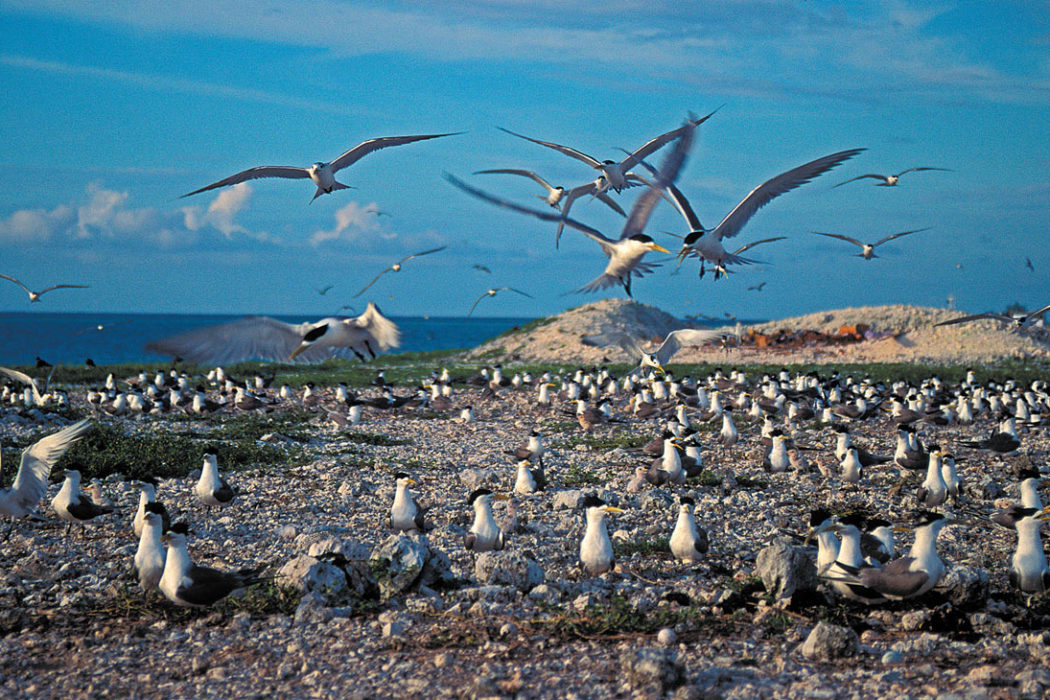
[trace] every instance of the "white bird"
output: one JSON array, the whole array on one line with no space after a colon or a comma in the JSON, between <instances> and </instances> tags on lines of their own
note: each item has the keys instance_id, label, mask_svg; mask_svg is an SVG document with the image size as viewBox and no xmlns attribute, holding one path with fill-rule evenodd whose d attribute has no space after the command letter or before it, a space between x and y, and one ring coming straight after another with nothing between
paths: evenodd
<instances>
[{"instance_id":1,"label":"white bird","mask_svg":"<svg viewBox=\"0 0 1050 700\"><path fill-rule=\"evenodd\" d=\"M156 503L156 496L157 482L151 477L146 478L137 482L140 493L140 497L138 507L135 515L133 519L133 531L136 536L140 536L146 518L148 505ZM165 529L170 526L170 519L162 503L157 511L162 514L163 525Z\"/></svg>"},{"instance_id":2,"label":"white bird","mask_svg":"<svg viewBox=\"0 0 1050 700\"><path fill-rule=\"evenodd\" d=\"M402 265L406 262L417 257L434 253L444 250L447 246L441 246L439 247L412 254L404 257L379 273L363 288L352 296L355 298L361 295L369 288L384 274L391 271L398 272L402 269Z\"/></svg>"},{"instance_id":3,"label":"white bird","mask_svg":"<svg viewBox=\"0 0 1050 700\"><path fill-rule=\"evenodd\" d=\"M61 488L51 502L53 508L60 519L68 523L67 530L74 523L85 523L99 516L113 512L113 507L101 506L95 503L85 494L80 490L81 476L80 471L68 468L65 472L65 479Z\"/></svg>"},{"instance_id":4,"label":"white bird","mask_svg":"<svg viewBox=\"0 0 1050 700\"><path fill-rule=\"evenodd\" d=\"M876 185L887 187L897 185L901 176L909 172L928 171L945 171L952 172L949 169L936 167L923 167L913 167L892 175L873 174L871 173L858 176L849 179L834 186L833 188L861 179L870 178L880 180Z\"/></svg>"},{"instance_id":5,"label":"white bird","mask_svg":"<svg viewBox=\"0 0 1050 700\"><path fill-rule=\"evenodd\" d=\"M512 291L528 298L534 298L532 295L512 287L504 286L503 287L491 288L482 293L474 302L468 312L468 317L472 315L473 311L480 301L486 297L494 297L499 291Z\"/></svg>"},{"instance_id":6,"label":"white bird","mask_svg":"<svg viewBox=\"0 0 1050 700\"><path fill-rule=\"evenodd\" d=\"M1044 316L1049 309L1050 311L1050 305L1046 305L1038 310L1011 315L995 313L985 313L969 315L934 324L936 326L942 326L984 319L991 319L1014 325L1017 329L1025 329L1031 326Z\"/></svg>"},{"instance_id":7,"label":"white bird","mask_svg":"<svg viewBox=\"0 0 1050 700\"><path fill-rule=\"evenodd\" d=\"M396 491L390 514L389 525L392 529L398 532L410 532L414 531L422 533L424 529L424 511L416 503L408 487L418 483L403 472L399 472L395 474Z\"/></svg>"},{"instance_id":8,"label":"white bird","mask_svg":"<svg viewBox=\"0 0 1050 700\"><path fill-rule=\"evenodd\" d=\"M34 379L28 375L17 370L4 367L0 367L0 373L27 385L30 392L32 406L43 406L46 402L44 396L40 391Z\"/></svg>"},{"instance_id":9,"label":"white bird","mask_svg":"<svg viewBox=\"0 0 1050 700\"><path fill-rule=\"evenodd\" d=\"M633 358L638 358L638 369L651 367L661 372L665 371L664 366L683 348L701 346L713 341L725 342L732 337L739 341L740 333L739 329L731 330L727 328L713 329L679 329L668 333L664 340L656 349L650 351L644 350L638 339L618 328L605 326L600 333L582 338L583 344L598 347L617 345Z\"/></svg>"},{"instance_id":10,"label":"white bird","mask_svg":"<svg viewBox=\"0 0 1050 700\"><path fill-rule=\"evenodd\" d=\"M164 572L166 554L165 549L161 541L161 537L163 533L163 505L152 501L146 507L133 566L141 587L146 594L157 587Z\"/></svg>"},{"instance_id":11,"label":"white bird","mask_svg":"<svg viewBox=\"0 0 1050 700\"><path fill-rule=\"evenodd\" d=\"M365 351L373 358L378 353L400 345L400 332L396 324L382 314L376 305L370 301L364 313L357 317L345 318L328 317L312 323L291 324L267 317L251 317L230 323L203 328L148 343L145 349L162 354L176 356L192 362L215 364L239 362L255 358L274 361L286 361L301 357L299 361L316 362L335 356L344 356L351 352L363 361Z\"/></svg>"},{"instance_id":12,"label":"white bird","mask_svg":"<svg viewBox=\"0 0 1050 700\"><path fill-rule=\"evenodd\" d=\"M467 550L473 552L481 552L502 550L504 546L504 536L493 516L491 505L493 500L509 500L508 496L501 494L493 494L489 489L481 488L469 494L468 503L474 508L474 519L471 527L464 537L464 545Z\"/></svg>"},{"instance_id":13,"label":"white bird","mask_svg":"<svg viewBox=\"0 0 1050 700\"><path fill-rule=\"evenodd\" d=\"M10 488L0 489L0 515L16 518L30 514L46 494L48 478L52 468L65 452L91 428L91 421L84 419L37 441L25 449L22 453L19 469Z\"/></svg>"},{"instance_id":14,"label":"white bird","mask_svg":"<svg viewBox=\"0 0 1050 700\"><path fill-rule=\"evenodd\" d=\"M914 233L929 230L928 226L927 228L905 231L889 235L873 243L864 243L856 239L841 234L813 231L814 234L830 237L849 242L860 247L862 251L856 255L868 260L878 257L874 252L874 248L887 242Z\"/></svg>"},{"instance_id":15,"label":"white bird","mask_svg":"<svg viewBox=\"0 0 1050 700\"><path fill-rule=\"evenodd\" d=\"M687 124L652 139L620 161L600 161L588 155L569 147L532 138L501 128L505 132L515 136L552 149L583 162L593 168L600 171L603 181L600 187L602 191L609 188L618 192L631 185L628 177L630 169L655 152L664 145L681 136L687 129L691 129L707 120L714 112L698 119L689 119Z\"/></svg>"},{"instance_id":16,"label":"white bird","mask_svg":"<svg viewBox=\"0 0 1050 700\"><path fill-rule=\"evenodd\" d=\"M597 496L590 495L585 498L582 504L585 510L586 520L586 529L580 545L579 559L584 569L591 575L599 575L611 570L615 564L612 543L609 537L605 521L606 515L612 513L621 513L621 509L606 505Z\"/></svg>"},{"instance_id":17,"label":"white bird","mask_svg":"<svg viewBox=\"0 0 1050 700\"><path fill-rule=\"evenodd\" d=\"M693 511L695 502L691 497L681 496L680 501L679 512L677 520L669 541L670 548L676 559L694 562L701 560L708 549L707 533L697 527Z\"/></svg>"},{"instance_id":18,"label":"white bird","mask_svg":"<svg viewBox=\"0 0 1050 700\"><path fill-rule=\"evenodd\" d=\"M589 182L567 190L563 187L554 187L532 171L519 169L492 169L488 170L477 171L473 174L515 174L531 178L547 190L547 196L535 195L545 201L553 208L561 212L563 216L568 216L573 203L580 197L591 195L598 199L622 216L626 217L626 213L606 192L602 191L600 181ZM559 244L561 234L564 226L564 222L559 222L556 237L556 249Z\"/></svg>"},{"instance_id":19,"label":"white bird","mask_svg":"<svg viewBox=\"0 0 1050 700\"><path fill-rule=\"evenodd\" d=\"M723 239L737 236L756 212L775 198L804 184L860 153L866 149L851 149L825 156L775 176L754 189L713 229L705 229L682 193L671 184L667 188L673 202L689 226L691 231L683 239L683 246L678 254L680 260L692 255L701 257L701 276L703 276L705 260L721 267L727 264L748 264L754 261L726 251L722 244Z\"/></svg>"},{"instance_id":20,"label":"white bird","mask_svg":"<svg viewBox=\"0 0 1050 700\"><path fill-rule=\"evenodd\" d=\"M627 294L631 296L631 276L640 277L653 271L657 265L641 260L650 251L670 252L642 232L655 206L663 195L664 191L677 176L692 142L693 130L690 122L678 130L681 134L674 149L665 160L654 185L637 198L619 238L614 241L596 230L573 219L521 206L486 193L467 184L446 173L445 177L454 185L485 201L548 221L563 221L599 244L609 261L602 275L575 291L579 292L594 292L618 284L623 286Z\"/></svg>"},{"instance_id":21,"label":"white bird","mask_svg":"<svg viewBox=\"0 0 1050 700\"><path fill-rule=\"evenodd\" d=\"M1012 585L1028 595L1043 593L1050 589L1050 569L1042 543L1040 532L1042 521L1049 519L1045 510L1014 505L1006 510L1002 524L1008 523L1016 529L1018 538L1016 550L1012 557L1008 578Z\"/></svg>"},{"instance_id":22,"label":"white bird","mask_svg":"<svg viewBox=\"0 0 1050 700\"><path fill-rule=\"evenodd\" d=\"M213 506L228 506L235 497L235 493L228 483L219 476L216 456L212 454L205 454L200 476L194 488L195 493L200 501L206 505Z\"/></svg>"},{"instance_id":23,"label":"white bird","mask_svg":"<svg viewBox=\"0 0 1050 700\"><path fill-rule=\"evenodd\" d=\"M335 173L353 164L366 155L383 148L452 135L447 134L383 137L367 140L345 152L329 163L317 162L306 168L291 166L260 166L248 169L181 196L186 197L210 190L240 183L248 180L271 177L295 179L309 178L316 184L317 189L311 201L321 195L350 187L335 180Z\"/></svg>"},{"instance_id":24,"label":"white bird","mask_svg":"<svg viewBox=\"0 0 1050 700\"><path fill-rule=\"evenodd\" d=\"M235 590L256 582L252 571L226 572L211 568L193 564L186 549L186 535L188 531L186 524L181 522L173 525L171 530L161 538L167 544L167 552L164 569L159 582L159 589L168 600L181 607L192 607L199 608L209 606L225 597Z\"/></svg>"},{"instance_id":25,"label":"white bird","mask_svg":"<svg viewBox=\"0 0 1050 700\"><path fill-rule=\"evenodd\" d=\"M28 294L30 302L39 302L42 295L49 291L62 288L88 288L88 285L59 284L51 286L39 291L30 290L27 286L17 279L8 275L0 274L0 278L6 279L18 285Z\"/></svg>"}]
</instances>

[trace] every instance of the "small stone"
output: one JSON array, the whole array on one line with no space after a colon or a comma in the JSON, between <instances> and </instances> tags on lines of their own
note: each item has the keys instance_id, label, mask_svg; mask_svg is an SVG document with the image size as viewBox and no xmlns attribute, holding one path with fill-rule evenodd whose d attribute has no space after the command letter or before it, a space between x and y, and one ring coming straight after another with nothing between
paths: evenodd
<instances>
[{"instance_id":1,"label":"small stone","mask_svg":"<svg viewBox=\"0 0 1050 700\"><path fill-rule=\"evenodd\" d=\"M883 654L881 658L881 664L886 665L899 663L903 660L903 656L897 651L890 650Z\"/></svg>"},{"instance_id":2,"label":"small stone","mask_svg":"<svg viewBox=\"0 0 1050 700\"><path fill-rule=\"evenodd\" d=\"M954 565L950 568L939 583L936 589L943 591L950 602L956 607L966 609L975 609L983 607L989 596L990 590L990 582L988 573L982 569L975 567Z\"/></svg>"},{"instance_id":3,"label":"small stone","mask_svg":"<svg viewBox=\"0 0 1050 700\"><path fill-rule=\"evenodd\" d=\"M383 638L402 638L408 626L402 621L398 620L384 623L382 629L382 634Z\"/></svg>"},{"instance_id":4,"label":"small stone","mask_svg":"<svg viewBox=\"0 0 1050 700\"><path fill-rule=\"evenodd\" d=\"M660 644L666 647L674 644L676 640L676 634L672 628L665 627L665 628L660 629L657 635L657 639Z\"/></svg>"},{"instance_id":5,"label":"small stone","mask_svg":"<svg viewBox=\"0 0 1050 700\"><path fill-rule=\"evenodd\" d=\"M487 585L498 585L511 586L522 592L526 593L544 581L544 572L541 566L519 550L509 550L496 552L485 552L479 555L475 564L475 575L479 583Z\"/></svg>"},{"instance_id":6,"label":"small stone","mask_svg":"<svg viewBox=\"0 0 1050 700\"><path fill-rule=\"evenodd\" d=\"M932 613L928 610L917 610L904 614L900 619L900 628L906 631L919 631L928 625L932 618Z\"/></svg>"},{"instance_id":7,"label":"small stone","mask_svg":"<svg viewBox=\"0 0 1050 700\"><path fill-rule=\"evenodd\" d=\"M821 621L812 630L801 647L801 653L808 659L826 661L858 654L860 645L858 635L851 629Z\"/></svg>"},{"instance_id":8,"label":"small stone","mask_svg":"<svg viewBox=\"0 0 1050 700\"><path fill-rule=\"evenodd\" d=\"M584 498L584 493L579 490L564 490L555 493L553 497L552 506L554 510L575 510L579 508Z\"/></svg>"}]
</instances>

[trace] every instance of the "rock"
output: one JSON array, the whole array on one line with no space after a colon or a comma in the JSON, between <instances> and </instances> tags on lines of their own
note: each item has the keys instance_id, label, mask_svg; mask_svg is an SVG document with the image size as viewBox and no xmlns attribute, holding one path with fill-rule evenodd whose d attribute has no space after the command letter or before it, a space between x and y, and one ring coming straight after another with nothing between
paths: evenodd
<instances>
[{"instance_id":1,"label":"rock","mask_svg":"<svg viewBox=\"0 0 1050 700\"><path fill-rule=\"evenodd\" d=\"M308 551L308 556L319 558L328 554L337 554L348 560L367 560L371 550L364 543L348 541L333 537L326 537L310 544Z\"/></svg>"},{"instance_id":2,"label":"rock","mask_svg":"<svg viewBox=\"0 0 1050 700\"><path fill-rule=\"evenodd\" d=\"M459 471L459 478L466 488L472 491L490 482L493 477L493 470L489 469L480 469L468 468Z\"/></svg>"},{"instance_id":3,"label":"rock","mask_svg":"<svg viewBox=\"0 0 1050 700\"><path fill-rule=\"evenodd\" d=\"M556 604L561 599L561 593L558 589L546 584L539 584L530 590L528 594L529 599L535 602L549 604Z\"/></svg>"},{"instance_id":4,"label":"rock","mask_svg":"<svg viewBox=\"0 0 1050 700\"><path fill-rule=\"evenodd\" d=\"M556 492L553 496L552 507L556 510L575 510L579 508L585 496L584 492L579 490L564 490Z\"/></svg>"},{"instance_id":5,"label":"rock","mask_svg":"<svg viewBox=\"0 0 1050 700\"><path fill-rule=\"evenodd\" d=\"M978 499L991 501L1006 496L1005 492L1000 484L992 477L988 475L983 475L975 479L970 489L977 497Z\"/></svg>"},{"instance_id":6,"label":"rock","mask_svg":"<svg viewBox=\"0 0 1050 700\"><path fill-rule=\"evenodd\" d=\"M277 582L279 586L290 587L304 593L316 593L328 604L333 604L348 598L350 594L346 574L338 567L310 556L298 556L285 564L277 573Z\"/></svg>"},{"instance_id":7,"label":"rock","mask_svg":"<svg viewBox=\"0 0 1050 700\"><path fill-rule=\"evenodd\" d=\"M382 637L387 639L392 638L402 638L407 630L407 626L405 622L401 620L395 620L389 622L383 623L382 632Z\"/></svg>"},{"instance_id":8,"label":"rock","mask_svg":"<svg viewBox=\"0 0 1050 700\"><path fill-rule=\"evenodd\" d=\"M685 673L674 652L656 649L628 649L620 654L621 671L632 688L638 689L655 688L661 691L666 691L680 686L684 681Z\"/></svg>"},{"instance_id":9,"label":"rock","mask_svg":"<svg viewBox=\"0 0 1050 700\"><path fill-rule=\"evenodd\" d=\"M379 586L381 599L387 600L406 590L418 581L421 575L429 554L429 546L424 536L412 536L401 534L389 537L377 546L370 557L372 572Z\"/></svg>"},{"instance_id":10,"label":"rock","mask_svg":"<svg viewBox=\"0 0 1050 700\"><path fill-rule=\"evenodd\" d=\"M651 490L643 493L639 499L639 505L642 510L653 511L663 511L669 508L674 501L674 497L669 493L663 490Z\"/></svg>"},{"instance_id":11,"label":"rock","mask_svg":"<svg viewBox=\"0 0 1050 700\"><path fill-rule=\"evenodd\" d=\"M789 601L796 591L815 590L817 583L817 578L815 566L811 558L804 548L787 544L782 541L777 541L762 550L756 560L755 573L761 578L766 591L782 602Z\"/></svg>"},{"instance_id":12,"label":"rock","mask_svg":"<svg viewBox=\"0 0 1050 700\"><path fill-rule=\"evenodd\" d=\"M328 607L326 599L321 594L311 591L302 597L295 612L294 619L296 624L302 626L314 626L326 624L333 616L332 610Z\"/></svg>"},{"instance_id":13,"label":"rock","mask_svg":"<svg viewBox=\"0 0 1050 700\"><path fill-rule=\"evenodd\" d=\"M964 566L952 566L946 573L936 588L943 591L950 602L956 607L966 609L982 608L987 600L990 592L990 585L988 573L984 570L976 567Z\"/></svg>"},{"instance_id":14,"label":"rock","mask_svg":"<svg viewBox=\"0 0 1050 700\"><path fill-rule=\"evenodd\" d=\"M801 647L801 654L811 660L828 661L843 657L856 655L860 648L858 635L851 629L821 621L812 630Z\"/></svg>"},{"instance_id":15,"label":"rock","mask_svg":"<svg viewBox=\"0 0 1050 700\"><path fill-rule=\"evenodd\" d=\"M657 635L657 641L665 647L670 646L676 642L676 635L673 629L668 627L664 628L660 629Z\"/></svg>"},{"instance_id":16,"label":"rock","mask_svg":"<svg viewBox=\"0 0 1050 700\"><path fill-rule=\"evenodd\" d=\"M900 619L900 626L903 631L918 631L928 627L932 617L932 612L929 610L917 610L903 614Z\"/></svg>"},{"instance_id":17,"label":"rock","mask_svg":"<svg viewBox=\"0 0 1050 700\"><path fill-rule=\"evenodd\" d=\"M526 593L544 581L544 572L540 565L517 550L509 551L485 552L479 555L475 564L475 575L479 583L486 585L500 585L511 586L522 592Z\"/></svg>"}]
</instances>

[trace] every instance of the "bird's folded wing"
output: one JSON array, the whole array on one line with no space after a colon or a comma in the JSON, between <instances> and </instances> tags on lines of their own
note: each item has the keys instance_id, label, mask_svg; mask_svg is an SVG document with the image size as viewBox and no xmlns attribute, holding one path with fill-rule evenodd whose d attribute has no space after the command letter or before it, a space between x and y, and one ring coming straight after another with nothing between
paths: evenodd
<instances>
[{"instance_id":1,"label":"bird's folded wing","mask_svg":"<svg viewBox=\"0 0 1050 700\"><path fill-rule=\"evenodd\" d=\"M235 589L241 586L244 580L238 575L219 571L209 567L193 566L187 573L177 591L178 596L187 602L194 605L209 605L224 597Z\"/></svg>"},{"instance_id":2,"label":"bird's folded wing","mask_svg":"<svg viewBox=\"0 0 1050 700\"><path fill-rule=\"evenodd\" d=\"M303 334L301 325L286 323L267 317L249 317L233 322L199 329L148 343L145 349L156 353L181 357L190 362L224 364L252 359L273 360L286 360L299 345ZM323 359L331 355L323 348L311 348L298 355L306 361Z\"/></svg>"},{"instance_id":3,"label":"bird's folded wing","mask_svg":"<svg viewBox=\"0 0 1050 700\"><path fill-rule=\"evenodd\" d=\"M64 453L92 427L91 420L84 419L43 438L32 445L23 452L20 466L11 489L16 493L26 508L31 508L37 505L46 493L48 480L52 467Z\"/></svg>"}]
</instances>

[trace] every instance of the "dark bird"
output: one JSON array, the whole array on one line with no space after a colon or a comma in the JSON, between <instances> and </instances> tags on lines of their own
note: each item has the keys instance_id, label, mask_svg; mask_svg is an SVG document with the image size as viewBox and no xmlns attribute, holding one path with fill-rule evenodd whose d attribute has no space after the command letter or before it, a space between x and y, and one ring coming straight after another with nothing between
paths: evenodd
<instances>
[{"instance_id":1,"label":"dark bird","mask_svg":"<svg viewBox=\"0 0 1050 700\"><path fill-rule=\"evenodd\" d=\"M504 286L503 287L491 288L487 290L478 297L472 305L468 313L468 317L472 315L473 311L481 300L486 297L493 297L500 291L511 291L529 298L534 298L532 295L512 287Z\"/></svg>"},{"instance_id":2,"label":"dark bird","mask_svg":"<svg viewBox=\"0 0 1050 700\"><path fill-rule=\"evenodd\" d=\"M984 319L990 319L1013 325L1019 329L1024 329L1029 327L1045 315L1048 310L1050 310L1050 305L1047 305L1037 310L1015 314L983 313L964 316L935 324L935 326L942 326Z\"/></svg>"},{"instance_id":3,"label":"dark bird","mask_svg":"<svg viewBox=\"0 0 1050 700\"><path fill-rule=\"evenodd\" d=\"M854 238L840 234L815 231L811 232L817 235L830 237L845 241L853 244L861 248L861 252L856 254L859 257L869 260L880 257L874 253L874 248L892 240L915 233L929 230L928 226L927 228L905 231L886 236L873 243L864 243Z\"/></svg>"}]
</instances>

